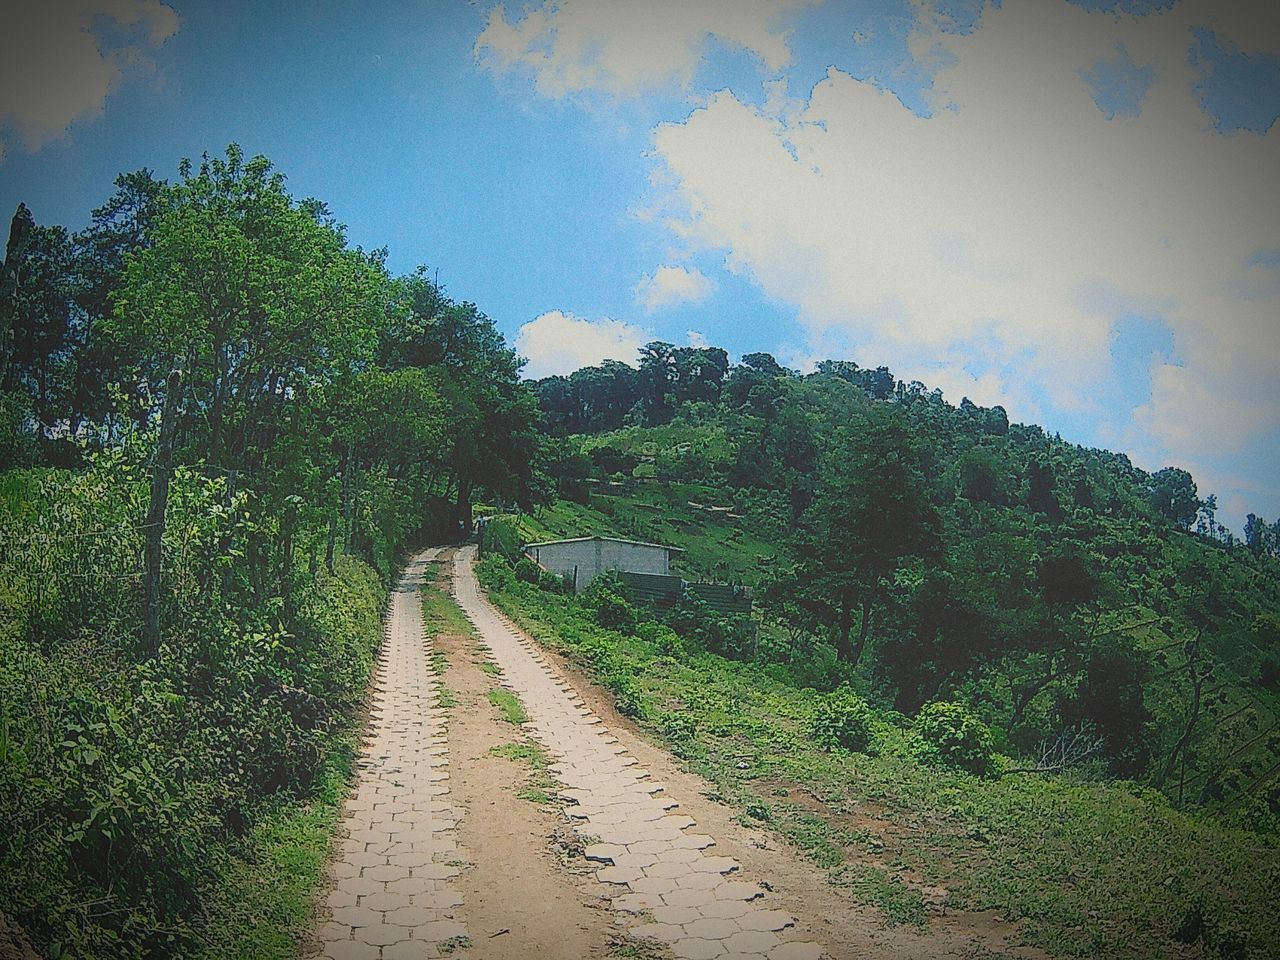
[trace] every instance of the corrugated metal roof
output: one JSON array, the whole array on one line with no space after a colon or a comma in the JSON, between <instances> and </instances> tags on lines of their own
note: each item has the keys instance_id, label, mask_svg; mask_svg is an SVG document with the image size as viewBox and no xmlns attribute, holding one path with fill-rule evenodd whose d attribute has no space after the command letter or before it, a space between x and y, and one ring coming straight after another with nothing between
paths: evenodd
<instances>
[{"instance_id":1,"label":"corrugated metal roof","mask_svg":"<svg viewBox=\"0 0 1280 960\"><path fill-rule=\"evenodd\" d=\"M624 539L615 537L591 536L539 542L525 544L522 549L527 550L531 548L571 543L597 541L604 541L662 549L672 552L685 552L682 548L666 545Z\"/></svg>"}]
</instances>

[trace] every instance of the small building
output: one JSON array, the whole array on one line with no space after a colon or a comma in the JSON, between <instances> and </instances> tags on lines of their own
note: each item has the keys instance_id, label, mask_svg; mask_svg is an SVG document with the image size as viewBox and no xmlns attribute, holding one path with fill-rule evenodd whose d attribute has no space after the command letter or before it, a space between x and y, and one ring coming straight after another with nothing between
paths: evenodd
<instances>
[{"instance_id":1,"label":"small building","mask_svg":"<svg viewBox=\"0 0 1280 960\"><path fill-rule=\"evenodd\" d=\"M609 570L669 577L672 555L685 552L680 548L608 537L595 536L527 544L523 550L533 561L549 571L573 580L575 592L581 593L597 575Z\"/></svg>"}]
</instances>

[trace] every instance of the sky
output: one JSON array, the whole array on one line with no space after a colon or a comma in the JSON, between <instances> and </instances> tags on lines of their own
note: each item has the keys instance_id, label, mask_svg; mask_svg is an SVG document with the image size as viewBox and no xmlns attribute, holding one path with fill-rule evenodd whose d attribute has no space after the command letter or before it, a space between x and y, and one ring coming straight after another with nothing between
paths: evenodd
<instances>
[{"instance_id":1,"label":"sky","mask_svg":"<svg viewBox=\"0 0 1280 960\"><path fill-rule=\"evenodd\" d=\"M1144 469L1180 465L1219 500L1219 517L1239 529L1247 512L1280 517L1280 9L1256 0L557 0L524 3L481 0L255 3L248 0L11 0L0 44L0 216L25 201L39 222L81 227L119 173L144 167L171 178L181 158L221 152L230 141L273 160L296 196L324 199L357 245L386 249L397 273L425 263L454 299L476 302L526 358L531 378L613 358L634 363L637 346L652 339L724 346L733 357L760 350L803 372L825 357L849 359L991 406L1078 443L1123 451Z\"/></svg>"}]
</instances>

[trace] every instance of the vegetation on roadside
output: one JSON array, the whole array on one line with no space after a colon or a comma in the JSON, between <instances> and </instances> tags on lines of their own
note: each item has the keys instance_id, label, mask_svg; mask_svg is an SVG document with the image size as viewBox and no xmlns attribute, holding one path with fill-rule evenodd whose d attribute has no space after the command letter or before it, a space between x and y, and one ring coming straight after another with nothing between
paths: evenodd
<instances>
[{"instance_id":1,"label":"vegetation on roadside","mask_svg":"<svg viewBox=\"0 0 1280 960\"><path fill-rule=\"evenodd\" d=\"M554 792L558 785L548 771L549 764L545 753L539 745L530 740L501 744L489 749L490 754L523 763L529 768L526 784L517 793L518 798L541 804L548 804L554 802Z\"/></svg>"},{"instance_id":2,"label":"vegetation on roadside","mask_svg":"<svg viewBox=\"0 0 1280 960\"><path fill-rule=\"evenodd\" d=\"M889 708L872 706L846 690L827 695L789 681L757 663L728 659L704 648L693 631L677 632L637 607L633 627L622 631L601 625L592 593L576 598L519 581L501 559L492 555L480 564L480 574L494 601L545 645L566 655L627 704L627 712L713 784L715 796L741 809L743 821L776 831L828 872L832 883L880 909L888 923L916 924L942 904L954 909L994 910L1020 923L1026 940L1061 956L1150 957L1170 954L1193 940L1206 956L1270 956L1280 950L1277 849L1274 837L1180 811L1161 793L1133 782L1104 782L1084 776L1000 776L1014 761L992 749L975 717L962 705L931 711L927 722L917 722ZM815 739L814 731L852 731L855 750Z\"/></svg>"},{"instance_id":3,"label":"vegetation on roadside","mask_svg":"<svg viewBox=\"0 0 1280 960\"><path fill-rule=\"evenodd\" d=\"M37 224L24 206L13 219L0 275L0 821L0 912L49 957L284 956L305 930L381 630L381 613L401 552L414 540L452 535L468 523L473 492L529 503L536 457L533 395L518 379L519 363L484 313L450 299L420 270L404 278L388 275L383 254L352 248L322 202L293 199L268 162L229 147L224 157L183 164L172 183L144 171L120 177L117 191L79 234Z\"/></svg>"}]
</instances>

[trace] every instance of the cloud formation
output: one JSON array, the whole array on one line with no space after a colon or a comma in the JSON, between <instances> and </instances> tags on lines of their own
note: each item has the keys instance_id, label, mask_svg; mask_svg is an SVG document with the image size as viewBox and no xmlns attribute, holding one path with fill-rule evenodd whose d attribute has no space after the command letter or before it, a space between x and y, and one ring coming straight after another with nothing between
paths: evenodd
<instances>
[{"instance_id":1,"label":"cloud formation","mask_svg":"<svg viewBox=\"0 0 1280 960\"><path fill-rule=\"evenodd\" d=\"M698 269L679 266L662 265L657 268L653 274L644 276L634 289L636 300L649 312L680 304L696 304L705 300L715 291L715 283Z\"/></svg>"},{"instance_id":2,"label":"cloud formation","mask_svg":"<svg viewBox=\"0 0 1280 960\"><path fill-rule=\"evenodd\" d=\"M1198 73L1186 56L1195 27L1213 20L1224 33L1249 21L1192 1L1143 20L1100 15L1054 0L1028 0L985 12L981 27L964 36L921 28L918 45L948 54L934 84L934 117L919 118L892 96L833 67L797 113L774 113L721 91L682 122L660 125L653 140L670 182L667 226L692 249L723 251L730 269L755 281L767 296L792 304L814 342L838 333L862 362L892 361L899 372L1005 403L1016 417L1035 417L1041 396L1060 409L1138 425L1122 433L1141 458L1155 460L1237 452L1279 424L1280 299L1258 282L1251 259L1280 245L1280 135L1220 135L1193 92ZM1151 400L1138 411L1113 409L1110 335L1116 323L1138 310L1159 313L1174 332L1174 358L1153 368ZM1136 63L1156 65L1138 115L1108 121L1082 72L1114 56L1120 43Z\"/></svg>"},{"instance_id":3,"label":"cloud formation","mask_svg":"<svg viewBox=\"0 0 1280 960\"><path fill-rule=\"evenodd\" d=\"M532 380L554 375L565 375L584 366L597 365L608 358L636 365L638 349L652 337L640 327L608 318L592 321L556 310L544 313L519 328L515 343L516 352L528 362L522 374Z\"/></svg>"},{"instance_id":4,"label":"cloud formation","mask_svg":"<svg viewBox=\"0 0 1280 960\"><path fill-rule=\"evenodd\" d=\"M585 91L603 91L616 96L631 96L658 89L689 87L711 36L756 55L763 69L774 74L789 62L790 52L779 22L789 10L809 5L815 0L651 0L642 4L629 0L557 0L510 20L502 6L496 6L475 45L475 56L497 73L519 67L532 71L537 92L554 98Z\"/></svg>"},{"instance_id":5,"label":"cloud formation","mask_svg":"<svg viewBox=\"0 0 1280 960\"><path fill-rule=\"evenodd\" d=\"M154 69L150 53L179 30L178 14L158 0L20 0L7 10L0 38L0 124L9 128L27 153L63 136L74 121L102 116L107 97L129 74Z\"/></svg>"}]
</instances>

